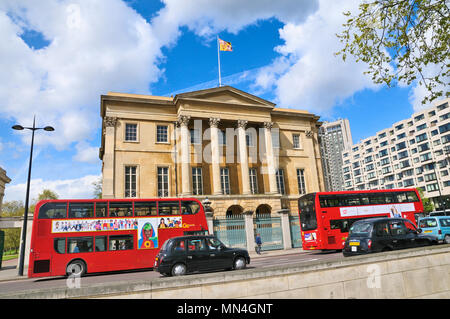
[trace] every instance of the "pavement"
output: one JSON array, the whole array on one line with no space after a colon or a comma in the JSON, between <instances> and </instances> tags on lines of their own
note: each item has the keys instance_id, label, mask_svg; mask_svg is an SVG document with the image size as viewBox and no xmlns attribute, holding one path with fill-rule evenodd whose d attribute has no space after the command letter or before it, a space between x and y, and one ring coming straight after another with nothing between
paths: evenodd
<instances>
[{"instance_id":1,"label":"pavement","mask_svg":"<svg viewBox=\"0 0 450 319\"><path fill-rule=\"evenodd\" d=\"M18 259L11 259L13 260L3 261L0 270L0 282L5 281L19 280L23 280L28 279L28 267L24 268L23 276L18 276ZM280 256L294 254L305 253L310 252L304 250L301 248L293 248L286 250L278 250L262 251L260 255L259 255L254 252L249 253L252 260L267 257Z\"/></svg>"}]
</instances>

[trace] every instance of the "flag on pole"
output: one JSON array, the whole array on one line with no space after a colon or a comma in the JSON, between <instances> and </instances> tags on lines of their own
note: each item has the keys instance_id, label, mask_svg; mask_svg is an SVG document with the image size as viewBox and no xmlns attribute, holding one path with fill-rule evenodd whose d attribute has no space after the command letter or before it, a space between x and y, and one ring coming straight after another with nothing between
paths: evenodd
<instances>
[{"instance_id":1,"label":"flag on pole","mask_svg":"<svg viewBox=\"0 0 450 319\"><path fill-rule=\"evenodd\" d=\"M219 38L219 43L220 51L232 51L232 47L231 42L228 42L223 40Z\"/></svg>"}]
</instances>

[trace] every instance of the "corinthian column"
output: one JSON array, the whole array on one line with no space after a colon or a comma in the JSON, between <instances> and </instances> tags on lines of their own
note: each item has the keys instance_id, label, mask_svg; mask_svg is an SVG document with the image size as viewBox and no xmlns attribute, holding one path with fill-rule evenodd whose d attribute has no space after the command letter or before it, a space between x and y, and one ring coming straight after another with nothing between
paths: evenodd
<instances>
[{"instance_id":1,"label":"corinthian column","mask_svg":"<svg viewBox=\"0 0 450 319\"><path fill-rule=\"evenodd\" d=\"M247 125L248 121L244 120L238 120L238 127L239 153L239 157L241 169L242 187L242 194L247 195L251 193L250 190L249 174L248 159L246 139L246 133L245 129Z\"/></svg>"},{"instance_id":2,"label":"corinthian column","mask_svg":"<svg viewBox=\"0 0 450 319\"><path fill-rule=\"evenodd\" d=\"M181 144L180 148L181 152L181 172L182 192L182 196L188 196L192 195L192 192L190 178L191 173L190 170L190 161L189 134L188 125L190 120L190 116L182 115L178 117L178 123L180 126L180 133L181 139L180 144Z\"/></svg>"},{"instance_id":3,"label":"corinthian column","mask_svg":"<svg viewBox=\"0 0 450 319\"><path fill-rule=\"evenodd\" d=\"M220 163L219 140L219 131L218 126L220 122L220 118L210 118L209 121L210 126L211 142L211 151L212 155L211 160L212 170L213 194L218 195L222 194L221 184L220 177Z\"/></svg>"},{"instance_id":4,"label":"corinthian column","mask_svg":"<svg viewBox=\"0 0 450 319\"><path fill-rule=\"evenodd\" d=\"M276 182L276 171L274 155L273 149L272 138L271 130L273 126L273 122L264 122L265 145L266 151L267 170L269 182L269 191L272 195L278 193L278 190Z\"/></svg>"},{"instance_id":5,"label":"corinthian column","mask_svg":"<svg viewBox=\"0 0 450 319\"><path fill-rule=\"evenodd\" d=\"M103 168L102 194L102 198L115 198L114 189L114 178L115 158L114 154L115 148L115 129L117 121L117 117L104 117L105 136L104 141Z\"/></svg>"}]
</instances>

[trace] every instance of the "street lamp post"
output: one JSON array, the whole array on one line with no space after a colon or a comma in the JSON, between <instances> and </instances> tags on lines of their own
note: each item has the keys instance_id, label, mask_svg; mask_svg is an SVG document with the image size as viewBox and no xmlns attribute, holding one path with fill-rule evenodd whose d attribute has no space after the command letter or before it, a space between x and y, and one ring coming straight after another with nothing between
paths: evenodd
<instances>
[{"instance_id":1,"label":"street lamp post","mask_svg":"<svg viewBox=\"0 0 450 319\"><path fill-rule=\"evenodd\" d=\"M22 233L20 254L18 275L23 277L24 260L26 243L27 223L28 215L29 195L31 176L32 161L34 141L34 132L37 130L42 129L46 131L54 131L54 128L50 126L46 126L41 128L35 126L35 115L33 121L33 127L24 127L20 125L15 125L11 127L15 130L21 130L28 129L32 131L32 135L31 144L29 164L27 183L26 195L25 204L25 208L23 224Z\"/></svg>"}]
</instances>

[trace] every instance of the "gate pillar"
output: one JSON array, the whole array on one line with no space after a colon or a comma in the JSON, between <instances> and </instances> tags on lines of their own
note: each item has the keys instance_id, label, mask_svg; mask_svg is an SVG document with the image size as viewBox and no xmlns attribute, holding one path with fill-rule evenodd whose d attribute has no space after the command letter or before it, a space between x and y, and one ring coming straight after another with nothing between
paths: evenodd
<instances>
[{"instance_id":1,"label":"gate pillar","mask_svg":"<svg viewBox=\"0 0 450 319\"><path fill-rule=\"evenodd\" d=\"M290 249L292 248L290 228L289 217L289 209L283 209L276 212L281 216L281 220L282 233L283 241L283 249Z\"/></svg>"},{"instance_id":2,"label":"gate pillar","mask_svg":"<svg viewBox=\"0 0 450 319\"><path fill-rule=\"evenodd\" d=\"M253 211L247 211L242 214L244 214L245 224L246 237L247 245L247 249L249 253L253 252L255 249L255 238L253 220Z\"/></svg>"}]
</instances>

